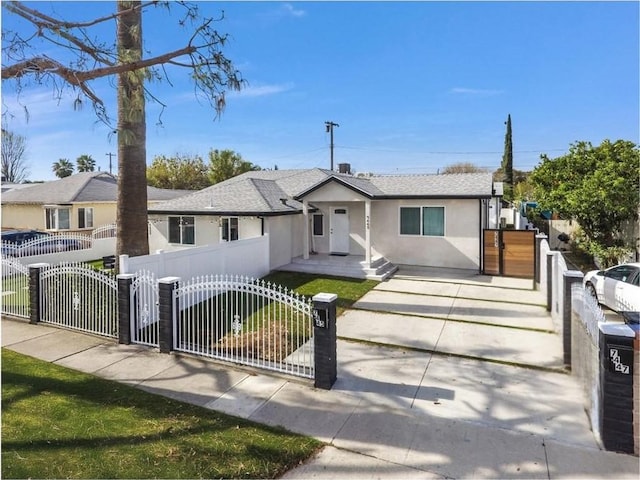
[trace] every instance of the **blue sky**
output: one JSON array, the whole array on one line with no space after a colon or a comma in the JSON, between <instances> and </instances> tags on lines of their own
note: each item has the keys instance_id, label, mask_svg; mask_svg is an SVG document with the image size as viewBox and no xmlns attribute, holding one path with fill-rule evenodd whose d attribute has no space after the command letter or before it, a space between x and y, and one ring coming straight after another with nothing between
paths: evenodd
<instances>
[{"instance_id":1,"label":"blue sky","mask_svg":"<svg viewBox=\"0 0 640 480\"><path fill-rule=\"evenodd\" d=\"M150 102L147 113L147 162L157 155L187 154L205 157L210 149L230 149L263 168L329 168L329 138L324 121L336 121L334 163L350 163L356 172L397 173L433 173L450 164L467 161L493 170L499 166L504 146L505 120L511 114L513 125L514 168L531 171L543 152L552 157L564 154L573 142L583 140L598 144L604 139L626 139L640 144L639 2L355 2L200 2L201 13L216 17L222 9L226 19L216 27L232 37L225 51L249 83L243 92L229 95L225 112L217 121L206 103L198 101L185 72L170 70L171 82L151 83L150 90L167 105L158 127L159 109ZM90 154L104 171L109 169L107 152L117 153L116 143L105 126L97 122L91 108L73 111L71 94L56 102L51 87L32 86L22 91L21 101L29 108L29 121L16 103L12 83L2 83L3 119L3 127L26 136L31 180L54 180L51 166L56 160ZM155 12L143 18L145 48L155 54L183 46L184 37L172 27L178 17ZM70 18L88 20L114 10L113 2L35 2L32 6ZM105 80L94 85L115 119L115 88ZM15 20L3 11L2 29L16 27Z\"/></svg>"}]
</instances>

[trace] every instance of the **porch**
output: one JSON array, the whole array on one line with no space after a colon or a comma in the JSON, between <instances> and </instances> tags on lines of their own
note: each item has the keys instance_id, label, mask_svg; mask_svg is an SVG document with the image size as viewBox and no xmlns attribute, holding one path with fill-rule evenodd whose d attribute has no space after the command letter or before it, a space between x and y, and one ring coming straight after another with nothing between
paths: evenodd
<instances>
[{"instance_id":1,"label":"porch","mask_svg":"<svg viewBox=\"0 0 640 480\"><path fill-rule=\"evenodd\" d=\"M293 258L292 262L286 265L279 267L277 270L348 277L355 278L363 278L383 281L390 277L397 271L398 267L390 262L384 257L379 255L372 258L371 264L368 268L365 256L361 255L334 255L319 253L309 255L306 259L301 256Z\"/></svg>"}]
</instances>

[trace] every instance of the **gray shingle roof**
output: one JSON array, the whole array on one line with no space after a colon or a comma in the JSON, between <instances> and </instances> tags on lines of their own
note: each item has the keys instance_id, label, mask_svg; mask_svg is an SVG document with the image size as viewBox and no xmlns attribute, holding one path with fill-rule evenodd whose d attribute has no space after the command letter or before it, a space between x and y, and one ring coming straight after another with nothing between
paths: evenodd
<instances>
[{"instance_id":1,"label":"gray shingle roof","mask_svg":"<svg viewBox=\"0 0 640 480\"><path fill-rule=\"evenodd\" d=\"M195 193L157 204L149 209L149 213L185 213L255 215L275 215L300 212L302 206L300 202L305 195L328 182L335 181L372 199L397 198L486 198L492 196L493 183L491 173L432 175L402 175L358 177L315 168L303 170L268 170L248 172ZM285 203L280 199L287 199Z\"/></svg>"},{"instance_id":2,"label":"gray shingle roof","mask_svg":"<svg viewBox=\"0 0 640 480\"><path fill-rule=\"evenodd\" d=\"M106 172L83 172L58 180L34 185L28 188L8 191L2 195L2 204L66 204L80 202L115 202L117 198L117 178ZM157 201L166 200L184 195L187 191L181 190L172 190L147 187L148 201Z\"/></svg>"}]
</instances>

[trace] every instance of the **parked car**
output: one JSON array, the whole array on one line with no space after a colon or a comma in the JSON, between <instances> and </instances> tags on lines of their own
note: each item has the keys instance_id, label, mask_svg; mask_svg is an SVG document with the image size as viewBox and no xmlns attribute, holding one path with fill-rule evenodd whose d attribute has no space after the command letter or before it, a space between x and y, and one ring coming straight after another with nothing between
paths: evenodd
<instances>
[{"instance_id":1,"label":"parked car","mask_svg":"<svg viewBox=\"0 0 640 480\"><path fill-rule=\"evenodd\" d=\"M24 257L69 251L81 250L86 247L80 241L75 239L59 238L56 236L50 235L35 238L31 240L17 244L2 242L2 256Z\"/></svg>"},{"instance_id":2,"label":"parked car","mask_svg":"<svg viewBox=\"0 0 640 480\"><path fill-rule=\"evenodd\" d=\"M1 232L1 238L2 242L10 242L14 244L18 245L40 238L49 236L51 235L47 232L35 230L7 230Z\"/></svg>"},{"instance_id":3,"label":"parked car","mask_svg":"<svg viewBox=\"0 0 640 480\"><path fill-rule=\"evenodd\" d=\"M637 317L637 312L640 312L640 263L626 263L603 270L596 270L588 272L585 276L583 282L585 287L598 302L619 313L628 318Z\"/></svg>"}]
</instances>

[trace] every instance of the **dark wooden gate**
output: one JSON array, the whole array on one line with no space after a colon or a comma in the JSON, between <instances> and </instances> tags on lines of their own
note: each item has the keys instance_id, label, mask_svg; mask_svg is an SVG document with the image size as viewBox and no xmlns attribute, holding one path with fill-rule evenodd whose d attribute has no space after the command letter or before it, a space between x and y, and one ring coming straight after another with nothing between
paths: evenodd
<instances>
[{"instance_id":1,"label":"dark wooden gate","mask_svg":"<svg viewBox=\"0 0 640 480\"><path fill-rule=\"evenodd\" d=\"M528 278L533 279L535 274L535 230L495 230L484 230L483 239L483 273L489 275L498 275Z\"/></svg>"}]
</instances>

